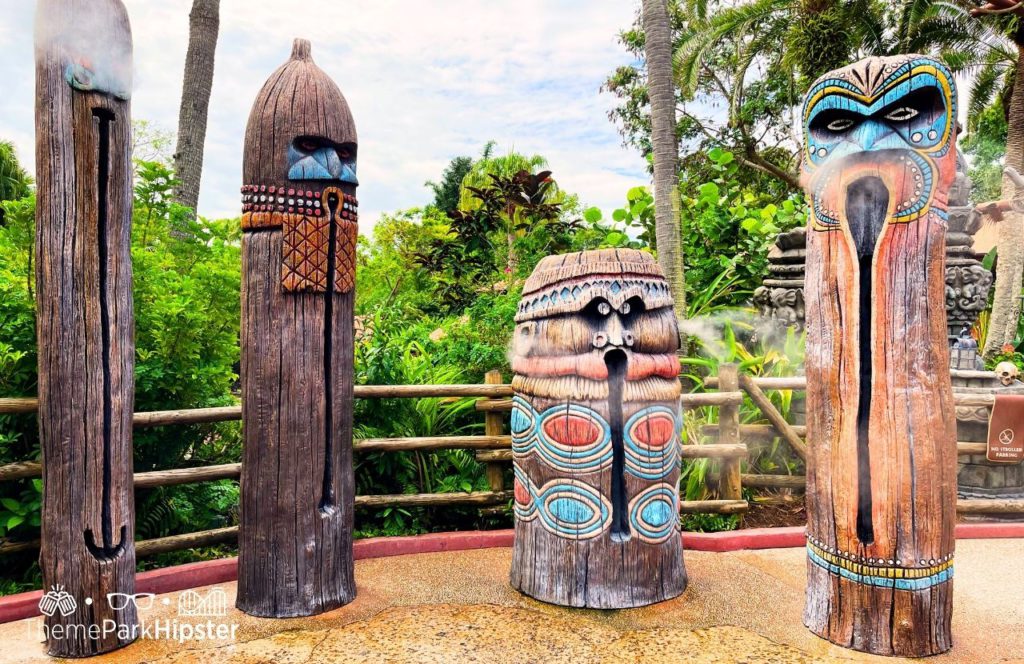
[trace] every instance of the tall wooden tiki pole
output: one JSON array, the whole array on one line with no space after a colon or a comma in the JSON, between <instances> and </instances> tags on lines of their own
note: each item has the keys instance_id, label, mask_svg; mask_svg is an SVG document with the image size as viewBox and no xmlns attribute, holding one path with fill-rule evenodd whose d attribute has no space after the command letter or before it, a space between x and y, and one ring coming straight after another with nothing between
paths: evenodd
<instances>
[{"instance_id":1,"label":"tall wooden tiki pole","mask_svg":"<svg viewBox=\"0 0 1024 664\"><path fill-rule=\"evenodd\" d=\"M335 83L312 62L309 41L296 39L291 58L268 79L253 105L245 137L242 231L242 369L244 452L237 607L250 614L271 617L314 615L343 605L354 599L352 544L354 492L352 460L353 317L357 223L356 129L347 103Z\"/></svg>"},{"instance_id":2,"label":"tall wooden tiki pole","mask_svg":"<svg viewBox=\"0 0 1024 664\"><path fill-rule=\"evenodd\" d=\"M951 73L933 58L911 55L867 59L824 76L810 88L804 109L804 177L812 209L807 242L806 313L807 317L808 545L808 581L805 622L813 632L837 644L876 654L924 657L950 649L956 482L956 435L946 333L944 268L947 194L956 172L956 91Z\"/></svg>"},{"instance_id":3,"label":"tall wooden tiki pole","mask_svg":"<svg viewBox=\"0 0 1024 664\"><path fill-rule=\"evenodd\" d=\"M515 533L511 585L532 597L556 604L597 608L624 608L650 604L680 595L686 586L678 513L680 394L678 351L680 340L669 286L651 255L632 250L603 250L543 258L526 283L517 314L512 363L515 393L512 417Z\"/></svg>"},{"instance_id":4,"label":"tall wooden tiki pole","mask_svg":"<svg viewBox=\"0 0 1024 664\"><path fill-rule=\"evenodd\" d=\"M47 647L51 655L81 657L113 650L134 640L137 618L134 604L111 606L107 593L133 593L135 572L132 432L134 352L130 236L132 207L130 95L133 45L127 13L119 0L40 0L37 12L36 59L37 270L39 421L43 458L43 497L41 565L45 589L63 597L58 610L46 605ZM117 627L92 633L71 626L105 625ZM52 636L67 627L70 635Z\"/></svg>"}]
</instances>

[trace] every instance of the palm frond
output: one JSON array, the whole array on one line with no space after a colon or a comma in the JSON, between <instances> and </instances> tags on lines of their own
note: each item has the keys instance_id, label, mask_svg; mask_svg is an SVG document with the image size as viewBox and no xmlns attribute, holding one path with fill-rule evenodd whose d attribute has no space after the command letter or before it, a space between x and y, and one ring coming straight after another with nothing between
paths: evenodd
<instances>
[{"instance_id":1,"label":"palm frond","mask_svg":"<svg viewBox=\"0 0 1024 664\"><path fill-rule=\"evenodd\" d=\"M676 78L685 95L692 96L699 86L701 70L710 50L721 43L726 38L739 38L752 28L764 24L772 14L790 8L792 4L791 0L756 0L752 3L730 7L695 26L692 34L685 38L674 54L674 67Z\"/></svg>"},{"instance_id":2,"label":"palm frond","mask_svg":"<svg viewBox=\"0 0 1024 664\"><path fill-rule=\"evenodd\" d=\"M968 114L968 131L976 130L983 113L995 100L998 94L1005 85L1008 68L1004 63L997 61L990 61L982 66L975 77L969 93L969 98L967 110Z\"/></svg>"}]
</instances>

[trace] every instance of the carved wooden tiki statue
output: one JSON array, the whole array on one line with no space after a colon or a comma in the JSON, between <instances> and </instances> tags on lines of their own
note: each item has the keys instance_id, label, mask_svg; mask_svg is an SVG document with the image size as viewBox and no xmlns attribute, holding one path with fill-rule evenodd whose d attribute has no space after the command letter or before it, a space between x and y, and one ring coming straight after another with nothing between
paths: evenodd
<instances>
[{"instance_id":1,"label":"carved wooden tiki statue","mask_svg":"<svg viewBox=\"0 0 1024 664\"><path fill-rule=\"evenodd\" d=\"M354 598L352 543L354 490L352 460L353 313L357 224L356 131L349 107L337 86L311 59L309 42L296 39L291 58L270 77L258 95L247 126L243 169L242 366L244 453L237 607L258 616L287 617L315 614L344 605Z\"/></svg>"},{"instance_id":2,"label":"carved wooden tiki statue","mask_svg":"<svg viewBox=\"0 0 1024 664\"><path fill-rule=\"evenodd\" d=\"M812 206L807 245L806 305L807 309L808 583L805 623L813 632L840 645L877 654L919 656L941 653L951 647L950 631L956 486L956 435L945 323L944 268L947 193L956 172L956 93L951 73L933 58L909 55L868 59L824 76L810 88L804 108L804 181Z\"/></svg>"},{"instance_id":3,"label":"carved wooden tiki statue","mask_svg":"<svg viewBox=\"0 0 1024 664\"><path fill-rule=\"evenodd\" d=\"M39 376L39 420L44 472L41 563L44 584L51 600L43 605L49 635L57 628L70 628L65 638L48 638L47 647L52 656L83 657L112 650L134 641L137 618L134 603L108 600L108 593L133 593L135 572L132 432L134 351L130 238L132 209L130 100L133 45L127 13L119 0L40 0L37 11L36 47L37 285ZM117 625L115 630L72 629L73 625Z\"/></svg>"},{"instance_id":4,"label":"carved wooden tiki statue","mask_svg":"<svg viewBox=\"0 0 1024 664\"><path fill-rule=\"evenodd\" d=\"M623 608L650 604L680 595L686 587L678 514L680 395L678 351L680 341L669 287L652 256L635 250L600 250L544 258L527 281L517 313L512 362L515 394L512 415L515 533L511 584L529 596L560 605L600 608Z\"/></svg>"}]
</instances>

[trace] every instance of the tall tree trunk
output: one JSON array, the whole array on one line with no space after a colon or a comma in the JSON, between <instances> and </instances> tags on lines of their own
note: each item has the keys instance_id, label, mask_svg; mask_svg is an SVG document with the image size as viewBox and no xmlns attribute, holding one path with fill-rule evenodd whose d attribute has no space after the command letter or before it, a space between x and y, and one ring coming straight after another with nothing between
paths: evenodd
<instances>
[{"instance_id":1,"label":"tall tree trunk","mask_svg":"<svg viewBox=\"0 0 1024 664\"><path fill-rule=\"evenodd\" d=\"M1024 216L1010 211L998 225L998 260L993 307L984 353L987 358L999 352L1003 345L1014 341L1018 325L1022 280L1024 276ZM1005 165L1014 167L1020 172L1024 167L1024 29L1018 40L1018 60L1014 85L1009 112ZM1005 175L1002 184L1002 197L1007 200L1014 197L1016 185Z\"/></svg>"},{"instance_id":2,"label":"tall tree trunk","mask_svg":"<svg viewBox=\"0 0 1024 664\"><path fill-rule=\"evenodd\" d=\"M666 0L642 0L642 21L645 34L645 51L648 73L648 87L651 107L656 236L659 263L664 271L674 298L677 319L681 321L686 318L685 287L680 224L678 182L678 142L676 134L675 90L673 77L671 28Z\"/></svg>"},{"instance_id":3,"label":"tall tree trunk","mask_svg":"<svg viewBox=\"0 0 1024 664\"><path fill-rule=\"evenodd\" d=\"M209 104L213 80L215 53L219 29L219 0L194 0L190 16L189 44L185 64L183 89L180 108L178 133L174 164L179 184L174 193L176 201L195 210L198 205Z\"/></svg>"}]
</instances>

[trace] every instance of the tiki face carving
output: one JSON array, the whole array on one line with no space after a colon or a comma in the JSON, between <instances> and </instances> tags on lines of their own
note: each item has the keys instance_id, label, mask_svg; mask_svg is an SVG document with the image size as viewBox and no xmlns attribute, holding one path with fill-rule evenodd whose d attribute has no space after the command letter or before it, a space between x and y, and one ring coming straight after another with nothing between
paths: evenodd
<instances>
[{"instance_id":1,"label":"tiki face carving","mask_svg":"<svg viewBox=\"0 0 1024 664\"><path fill-rule=\"evenodd\" d=\"M318 137L303 136L296 139L288 148L288 160L289 166L288 179L293 181L308 180L331 180L358 185L356 174L356 144L351 142L341 145L333 144L329 140Z\"/></svg>"},{"instance_id":2,"label":"tiki face carving","mask_svg":"<svg viewBox=\"0 0 1024 664\"><path fill-rule=\"evenodd\" d=\"M678 530L678 429L679 425L678 332L667 285L652 257L638 251L590 251L544 259L527 282L519 308L513 345L514 397L511 423L515 466L514 508L517 524L517 540L512 583L533 597L576 606L632 606L679 594L685 584ZM638 588L634 598L619 597L623 580L601 567L623 551L629 556L661 555L672 572L665 588L655 588L663 579L651 579L651 588ZM561 574L582 564L589 569L579 589L568 590L545 583L548 574ZM586 543L592 552L580 562L554 551L570 550L574 543ZM542 536L551 555L542 560L527 552L528 542Z\"/></svg>"},{"instance_id":3,"label":"tiki face carving","mask_svg":"<svg viewBox=\"0 0 1024 664\"><path fill-rule=\"evenodd\" d=\"M940 62L921 56L899 56L891 58L872 58L827 75L810 89L804 108L804 178L813 202L812 222L814 230L838 230L847 225L861 253L872 250L883 217L902 224L926 216L933 207L940 218L945 218L946 193L955 176L956 100L952 74ZM860 213L871 209L878 210L873 224Z\"/></svg>"},{"instance_id":4,"label":"tiki face carving","mask_svg":"<svg viewBox=\"0 0 1024 664\"><path fill-rule=\"evenodd\" d=\"M357 219L355 194L356 132L351 112L337 85L312 62L309 41L297 39L289 60L271 75L255 100L247 127L243 170L241 371L244 447L240 514L238 608L256 616L290 617L315 614L343 605L355 597L352 545L354 482L352 459L353 321Z\"/></svg>"},{"instance_id":5,"label":"tiki face carving","mask_svg":"<svg viewBox=\"0 0 1024 664\"><path fill-rule=\"evenodd\" d=\"M357 136L349 107L337 86L312 62L309 43L299 39L289 60L273 75L256 100L247 128L244 170L242 231L283 230L284 242L281 271L281 286L287 292L350 292L354 287L355 254L357 231L356 168Z\"/></svg>"},{"instance_id":6,"label":"tiki face carving","mask_svg":"<svg viewBox=\"0 0 1024 664\"><path fill-rule=\"evenodd\" d=\"M804 108L803 180L811 203L805 287L807 329L806 357L808 420L808 599L805 621L813 631L840 644L875 653L920 656L948 650L955 498L956 445L945 320L945 245L947 193L956 171L956 96L952 75L941 63L921 55L868 59L828 74L811 87Z\"/></svg>"}]
</instances>

